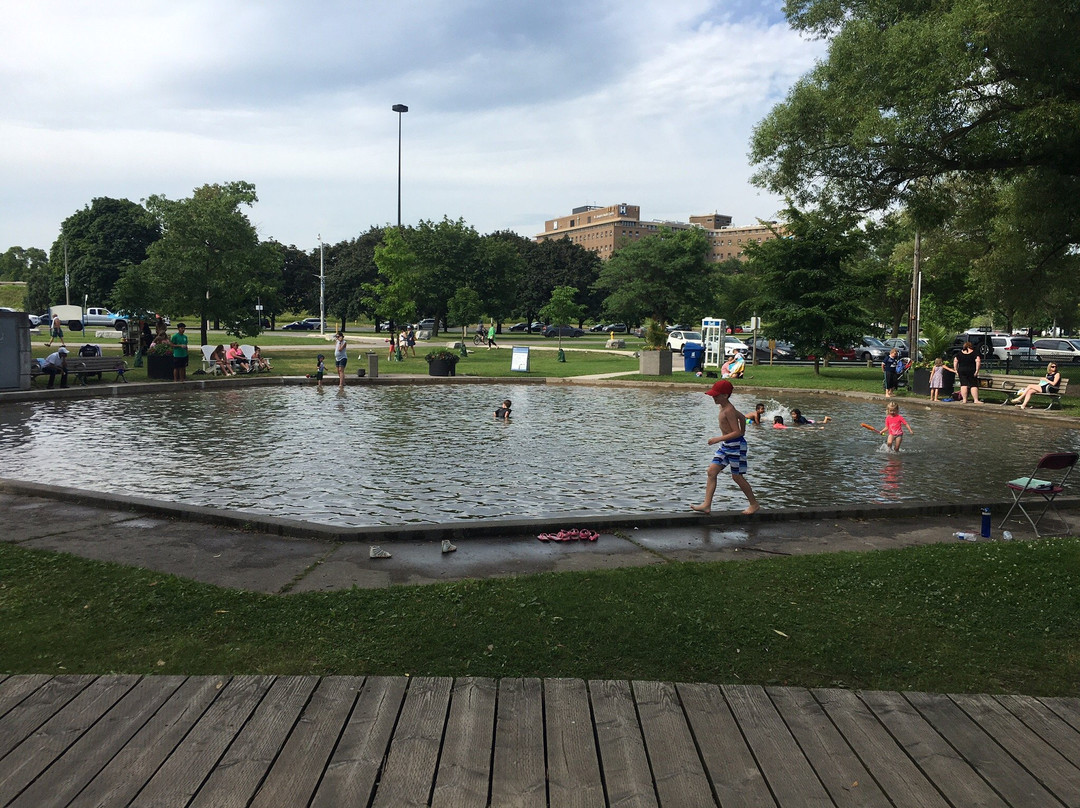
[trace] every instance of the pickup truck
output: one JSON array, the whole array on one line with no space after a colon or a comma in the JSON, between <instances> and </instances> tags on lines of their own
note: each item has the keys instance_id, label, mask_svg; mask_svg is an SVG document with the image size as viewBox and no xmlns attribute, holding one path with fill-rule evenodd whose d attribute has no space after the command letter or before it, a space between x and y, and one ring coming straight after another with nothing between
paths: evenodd
<instances>
[{"instance_id":1,"label":"pickup truck","mask_svg":"<svg viewBox=\"0 0 1080 808\"><path fill-rule=\"evenodd\" d=\"M83 319L86 326L103 327L107 327L116 330L125 330L127 323L127 316L111 312L107 308L93 307L88 307L85 311Z\"/></svg>"}]
</instances>

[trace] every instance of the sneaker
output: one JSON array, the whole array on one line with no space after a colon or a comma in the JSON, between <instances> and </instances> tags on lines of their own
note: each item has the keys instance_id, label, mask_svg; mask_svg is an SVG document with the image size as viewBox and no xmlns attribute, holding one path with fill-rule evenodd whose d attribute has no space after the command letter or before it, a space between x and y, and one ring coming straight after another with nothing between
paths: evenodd
<instances>
[{"instance_id":1,"label":"sneaker","mask_svg":"<svg viewBox=\"0 0 1080 808\"><path fill-rule=\"evenodd\" d=\"M445 554L451 552L456 551L457 547L453 544L448 539L444 539L441 543L441 552Z\"/></svg>"},{"instance_id":2,"label":"sneaker","mask_svg":"<svg viewBox=\"0 0 1080 808\"><path fill-rule=\"evenodd\" d=\"M390 558L392 557L390 553L379 546L371 546L369 552L369 557L373 559Z\"/></svg>"}]
</instances>

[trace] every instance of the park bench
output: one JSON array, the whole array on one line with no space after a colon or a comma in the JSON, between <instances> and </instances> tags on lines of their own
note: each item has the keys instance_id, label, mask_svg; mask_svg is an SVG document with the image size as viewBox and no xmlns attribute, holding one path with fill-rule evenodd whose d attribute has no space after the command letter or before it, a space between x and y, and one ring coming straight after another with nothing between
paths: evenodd
<instances>
[{"instance_id":1,"label":"park bench","mask_svg":"<svg viewBox=\"0 0 1080 808\"><path fill-rule=\"evenodd\" d=\"M1005 404L1012 397L1029 385L1036 384L1044 380L1046 376L1030 376L999 374L981 374L978 378L980 393L984 390L999 391L1006 394ZM1032 399L1039 395L1050 400L1046 409L1050 409L1056 404L1060 405L1060 397L1066 393L1069 380L1062 376L1057 393L1038 392L1033 394Z\"/></svg>"},{"instance_id":2,"label":"park bench","mask_svg":"<svg viewBox=\"0 0 1080 808\"><path fill-rule=\"evenodd\" d=\"M69 354L67 364L69 375L75 375L77 380L87 384L87 376L95 374L116 373L115 381L127 381L126 374L127 367L125 362L122 358L105 356L95 357L81 357L74 354ZM45 373L35 361L31 366L31 378L41 374Z\"/></svg>"}]
</instances>

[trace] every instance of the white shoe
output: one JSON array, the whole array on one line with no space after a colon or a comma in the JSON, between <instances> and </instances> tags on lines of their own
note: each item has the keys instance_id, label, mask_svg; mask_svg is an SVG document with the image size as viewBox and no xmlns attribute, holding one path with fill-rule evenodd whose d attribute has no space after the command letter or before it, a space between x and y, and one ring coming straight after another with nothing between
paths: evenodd
<instances>
[{"instance_id":1,"label":"white shoe","mask_svg":"<svg viewBox=\"0 0 1080 808\"><path fill-rule=\"evenodd\" d=\"M392 557L390 553L379 546L371 546L369 552L369 557L373 559L390 558Z\"/></svg>"},{"instance_id":2,"label":"white shoe","mask_svg":"<svg viewBox=\"0 0 1080 808\"><path fill-rule=\"evenodd\" d=\"M441 545L441 549L442 553L449 553L454 551L458 548L447 539L443 539Z\"/></svg>"}]
</instances>

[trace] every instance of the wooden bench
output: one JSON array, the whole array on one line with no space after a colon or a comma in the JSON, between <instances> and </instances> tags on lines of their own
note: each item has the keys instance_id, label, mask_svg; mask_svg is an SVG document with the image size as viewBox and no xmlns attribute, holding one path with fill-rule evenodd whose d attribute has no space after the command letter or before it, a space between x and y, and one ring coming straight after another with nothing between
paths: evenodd
<instances>
[{"instance_id":1,"label":"wooden bench","mask_svg":"<svg viewBox=\"0 0 1080 808\"><path fill-rule=\"evenodd\" d=\"M68 374L74 374L77 380L86 385L88 375L108 373L116 373L115 381L121 381L126 382L126 362L120 357L103 356L95 357L82 357L75 354L69 354L67 360ZM31 378L46 373L35 361L31 366Z\"/></svg>"},{"instance_id":2,"label":"wooden bench","mask_svg":"<svg viewBox=\"0 0 1080 808\"><path fill-rule=\"evenodd\" d=\"M1011 374L981 374L978 378L980 391L985 390L998 391L1008 394L1003 404L1029 385L1036 385L1045 380L1045 376L1026 376ZM1050 399L1046 409L1050 409L1056 404L1060 405L1060 397L1066 393L1069 380L1062 375L1057 393L1040 392L1032 394L1032 399L1036 396L1041 396Z\"/></svg>"}]
</instances>

